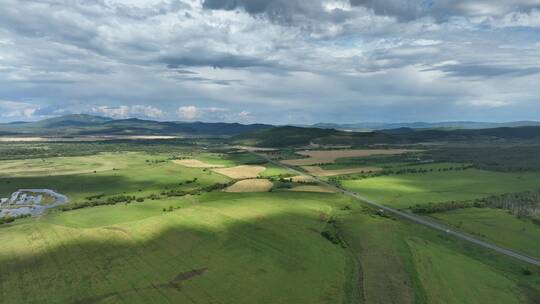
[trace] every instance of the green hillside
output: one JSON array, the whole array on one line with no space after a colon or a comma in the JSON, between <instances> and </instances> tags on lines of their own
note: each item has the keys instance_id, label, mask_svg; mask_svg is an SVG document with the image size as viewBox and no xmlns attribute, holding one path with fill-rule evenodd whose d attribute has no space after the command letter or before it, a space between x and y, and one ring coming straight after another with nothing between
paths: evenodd
<instances>
[{"instance_id":1,"label":"green hillside","mask_svg":"<svg viewBox=\"0 0 540 304\"><path fill-rule=\"evenodd\" d=\"M269 128L272 126L261 124L255 124L247 125L235 123L215 123L193 122L166 122L133 118L127 119L114 119L103 117L84 114L74 114L42 120L35 122L21 122L4 124L0 124L0 134L15 135L62 136L91 135L217 135L228 136L262 129Z\"/></svg>"}]
</instances>

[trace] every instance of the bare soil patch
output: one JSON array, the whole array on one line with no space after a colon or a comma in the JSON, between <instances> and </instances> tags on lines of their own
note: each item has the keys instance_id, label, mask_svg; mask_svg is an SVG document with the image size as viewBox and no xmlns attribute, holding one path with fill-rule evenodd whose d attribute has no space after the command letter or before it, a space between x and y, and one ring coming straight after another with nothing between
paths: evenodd
<instances>
[{"instance_id":1,"label":"bare soil patch","mask_svg":"<svg viewBox=\"0 0 540 304\"><path fill-rule=\"evenodd\" d=\"M267 192L272 188L273 184L269 180L265 179L248 179L239 181L225 189L226 192Z\"/></svg>"},{"instance_id":2,"label":"bare soil patch","mask_svg":"<svg viewBox=\"0 0 540 304\"><path fill-rule=\"evenodd\" d=\"M255 178L267 168L261 166L243 165L239 166L226 168L213 169L214 172L224 175L233 179L240 179Z\"/></svg>"},{"instance_id":3,"label":"bare soil patch","mask_svg":"<svg viewBox=\"0 0 540 304\"><path fill-rule=\"evenodd\" d=\"M299 186L291 188L290 191L303 192L310 192L329 193L335 193L336 191L328 187L317 185L301 185L303 186Z\"/></svg>"},{"instance_id":4,"label":"bare soil patch","mask_svg":"<svg viewBox=\"0 0 540 304\"><path fill-rule=\"evenodd\" d=\"M174 160L173 162L180 165L193 168L221 168L225 166L221 165L218 165L210 164L194 159L183 159L181 160Z\"/></svg>"},{"instance_id":5,"label":"bare soil patch","mask_svg":"<svg viewBox=\"0 0 540 304\"><path fill-rule=\"evenodd\" d=\"M300 151L296 153L300 155L307 156L309 158L298 159L284 160L281 162L288 165L299 166L305 166L317 164L323 164L334 163L336 159L340 158L351 157L363 157L375 155L393 155L419 151L420 150L398 149L358 149L356 150L316 150Z\"/></svg>"},{"instance_id":6,"label":"bare soil patch","mask_svg":"<svg viewBox=\"0 0 540 304\"><path fill-rule=\"evenodd\" d=\"M325 177L332 176L345 175L349 174L364 173L375 172L383 169L376 167L366 167L352 168L342 169L330 170L326 170L318 166L303 166L302 168L311 174L317 176Z\"/></svg>"}]
</instances>

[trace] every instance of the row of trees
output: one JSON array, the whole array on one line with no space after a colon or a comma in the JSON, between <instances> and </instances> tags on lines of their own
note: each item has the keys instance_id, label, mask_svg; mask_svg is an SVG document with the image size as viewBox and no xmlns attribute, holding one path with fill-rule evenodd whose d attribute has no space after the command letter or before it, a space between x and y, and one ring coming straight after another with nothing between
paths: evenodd
<instances>
[{"instance_id":1,"label":"row of trees","mask_svg":"<svg viewBox=\"0 0 540 304\"><path fill-rule=\"evenodd\" d=\"M87 201L65 205L60 208L63 211L67 211L90 207L105 205L113 205L121 203L129 204L133 202L142 202L146 199L154 200L159 199L163 196L172 197L184 196L189 194L194 195L203 192L209 192L223 189L231 185L233 181L226 183L218 183L205 186L200 188L189 190L173 189L161 192L160 195L155 194L151 194L145 197L139 197L127 195L118 195L109 197L103 201L104 194L95 195L86 197ZM179 184L188 184L193 183L198 179L193 179Z\"/></svg>"},{"instance_id":2,"label":"row of trees","mask_svg":"<svg viewBox=\"0 0 540 304\"><path fill-rule=\"evenodd\" d=\"M418 205L412 208L412 211L419 214L428 214L449 211L458 209L474 207L481 208L491 208L507 210L517 217L528 217L533 218L536 223L540 224L540 220L534 218L538 214L540 207L540 191L525 191L527 192L511 193L491 196L470 201L454 201L442 203L432 203L425 205Z\"/></svg>"},{"instance_id":3,"label":"row of trees","mask_svg":"<svg viewBox=\"0 0 540 304\"><path fill-rule=\"evenodd\" d=\"M359 173L361 174L354 174L330 177L328 181L336 185L340 185L340 181L343 180L361 179L392 175L415 174L423 174L435 172L463 171L474 167L471 165L460 165L462 166L457 166L434 168L410 167L391 169L386 169L378 171L364 172Z\"/></svg>"},{"instance_id":4,"label":"row of trees","mask_svg":"<svg viewBox=\"0 0 540 304\"><path fill-rule=\"evenodd\" d=\"M316 185L319 184L315 181L311 181L307 180L305 181L299 180L295 181L290 177L282 177L276 178L272 177L267 179L273 182L274 186L273 188L276 189L290 189L296 186L301 185Z\"/></svg>"},{"instance_id":5,"label":"row of trees","mask_svg":"<svg viewBox=\"0 0 540 304\"><path fill-rule=\"evenodd\" d=\"M26 159L37 158L45 158L61 156L77 156L94 155L101 152L123 152L130 151L134 152L163 153L189 154L194 144L193 139L171 139L169 140L140 140L136 141L130 140L116 140L89 142L71 142L67 143L63 142L31 143L11 143L0 148L0 160ZM211 141L211 139L206 140Z\"/></svg>"},{"instance_id":6,"label":"row of trees","mask_svg":"<svg viewBox=\"0 0 540 304\"><path fill-rule=\"evenodd\" d=\"M144 202L144 197L139 197L127 195L118 195L116 196L112 196L107 198L106 200L92 199L82 202L70 204L61 207L60 210L65 211L75 210L78 209L106 205L113 205L121 203L125 203L128 204L134 201L139 202Z\"/></svg>"},{"instance_id":7,"label":"row of trees","mask_svg":"<svg viewBox=\"0 0 540 304\"><path fill-rule=\"evenodd\" d=\"M339 246L343 248L347 248L347 244L343 238L342 237L340 233L337 221L333 218L331 218L326 221L326 229L321 232L321 236L323 237L332 243Z\"/></svg>"},{"instance_id":8,"label":"row of trees","mask_svg":"<svg viewBox=\"0 0 540 304\"><path fill-rule=\"evenodd\" d=\"M540 171L540 145L515 145L499 146L491 145L489 146L453 147L446 147L442 149L434 150L426 153L428 157L440 162L447 162L468 163L473 164L475 168L496 171L508 172L531 171Z\"/></svg>"},{"instance_id":9,"label":"row of trees","mask_svg":"<svg viewBox=\"0 0 540 304\"><path fill-rule=\"evenodd\" d=\"M15 216L8 215L1 217L0 218L0 225L10 223L16 220L17 219L22 218L29 217L32 215L28 214L24 214Z\"/></svg>"},{"instance_id":10,"label":"row of trees","mask_svg":"<svg viewBox=\"0 0 540 304\"><path fill-rule=\"evenodd\" d=\"M203 192L208 192L225 189L234 183L234 181L230 181L232 182L224 183L218 183L209 185L199 188L190 190L174 189L169 190L161 192L161 195L169 197L176 197L188 195L188 194L193 195Z\"/></svg>"}]
</instances>

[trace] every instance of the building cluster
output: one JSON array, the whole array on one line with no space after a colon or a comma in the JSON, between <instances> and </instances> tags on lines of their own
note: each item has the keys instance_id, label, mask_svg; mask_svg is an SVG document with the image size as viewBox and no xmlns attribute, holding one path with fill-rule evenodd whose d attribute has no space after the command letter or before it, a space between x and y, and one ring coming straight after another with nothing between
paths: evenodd
<instances>
[{"instance_id":1,"label":"building cluster","mask_svg":"<svg viewBox=\"0 0 540 304\"><path fill-rule=\"evenodd\" d=\"M0 218L8 215L11 216L17 216L29 214L32 215L40 214L46 209L68 202L67 197L52 190L46 189L20 189L20 190L13 192L9 198L0 198ZM50 197L54 198L54 203L45 205L41 204L44 196Z\"/></svg>"}]
</instances>

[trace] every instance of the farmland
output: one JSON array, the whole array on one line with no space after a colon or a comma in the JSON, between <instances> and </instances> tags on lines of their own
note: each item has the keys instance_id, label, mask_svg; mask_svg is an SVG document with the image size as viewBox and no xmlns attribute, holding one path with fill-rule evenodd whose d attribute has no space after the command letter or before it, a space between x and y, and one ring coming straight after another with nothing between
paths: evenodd
<instances>
[{"instance_id":1,"label":"farmland","mask_svg":"<svg viewBox=\"0 0 540 304\"><path fill-rule=\"evenodd\" d=\"M318 166L302 166L302 168L308 172L313 175L324 177L332 176L345 175L357 173L366 173L380 171L382 168L372 167L347 168L342 169L338 169L330 170L324 169Z\"/></svg>"},{"instance_id":2,"label":"farmland","mask_svg":"<svg viewBox=\"0 0 540 304\"><path fill-rule=\"evenodd\" d=\"M480 208L470 208L432 214L432 216L437 219L463 230L479 236L492 242L532 256L540 256L540 226L527 219L519 219L505 211L496 209Z\"/></svg>"},{"instance_id":3,"label":"farmland","mask_svg":"<svg viewBox=\"0 0 540 304\"><path fill-rule=\"evenodd\" d=\"M356 192L360 192L367 196L387 205L398 208L407 208L419 204L472 199L496 194L516 192L539 188L540 173L503 173L472 169L463 171L452 171L440 172L436 171L427 173L395 175L377 177L365 179L342 180L342 185L346 188Z\"/></svg>"},{"instance_id":4,"label":"farmland","mask_svg":"<svg viewBox=\"0 0 540 304\"><path fill-rule=\"evenodd\" d=\"M38 221L27 219L0 231L0 240L4 245L0 261L3 265L2 299L10 303L40 303L45 299L50 302L97 301L142 303L152 298L164 302L181 302L188 299L204 302L219 298L241 303L273 303L281 301L301 303L333 303L337 299L365 299L366 302L405 299L402 303L422 299L422 294L415 291L423 289L428 299L437 297L436 289L459 283L464 289L455 293L457 303L466 296L472 303L480 301L487 295L498 303L519 302L526 294L516 283L533 284L530 280L520 281L519 268L504 278L496 264L501 261L481 252L477 254L490 261L487 265L474 258L460 257L465 260L456 264L465 277L471 277L471 281L461 283L459 277L424 283L422 279L430 270L415 275L415 264L432 257L432 250L441 251L450 258L465 249L441 239L429 231L413 232L411 225L376 217L354 205L349 199L333 194L272 193L262 194L227 194L222 192L193 197L175 198L137 204L96 207L52 214ZM348 249L336 246L320 236L318 232L328 229L327 218L333 215L337 217L346 240L355 245ZM420 249L412 247L414 255L408 254L409 243L419 239L426 244ZM474 280L478 271L490 281ZM467 285L483 291L470 295ZM364 280L363 288L358 289L357 280ZM344 206L352 206L352 211L342 211ZM56 279L60 269L64 279ZM161 210L173 206L171 213ZM51 287L62 292L50 293ZM243 276L234 275L241 268ZM357 265L356 254L363 265ZM370 237L364 240L358 233ZM417 236L411 241L411 233Z\"/></svg>"},{"instance_id":5,"label":"farmland","mask_svg":"<svg viewBox=\"0 0 540 304\"><path fill-rule=\"evenodd\" d=\"M186 190L229 181L226 177L212 172L206 172L201 169L180 166L168 160L167 155L138 153L108 153L95 156L88 156L72 158L50 158L46 161L32 160L33 164L30 171L10 169L0 177L0 196L4 196L20 188L46 188L56 190L69 196L72 201L79 201L87 197L98 195L108 196L118 194L127 194L141 196L146 196L158 193L165 189L181 189ZM84 171L76 169L78 163L82 164ZM12 176L9 172L13 172Z\"/></svg>"},{"instance_id":6,"label":"farmland","mask_svg":"<svg viewBox=\"0 0 540 304\"><path fill-rule=\"evenodd\" d=\"M333 207L322 201L306 195L295 195L293 204L284 196L260 196L218 193L213 195L123 206L98 207L57 214L39 222L26 222L1 230L0 235L3 244L8 238L17 240L2 248L2 299L10 303L42 303L44 298L51 302L98 301L143 303L150 299L158 299L162 302L181 302L189 299L204 303L219 298L238 303L293 301L309 303L316 302L322 298L339 299L344 297L346 254L312 231L320 231L326 224L318 219L320 214L331 212ZM179 209L163 213L162 208L171 205ZM199 269L201 274L192 277L186 274ZM50 293L51 287L63 292ZM64 279L56 279L60 270ZM242 276L234 275L242 268ZM24 259L31 259L32 263L24 263Z\"/></svg>"},{"instance_id":7,"label":"farmland","mask_svg":"<svg viewBox=\"0 0 540 304\"><path fill-rule=\"evenodd\" d=\"M214 169L213 171L233 179L239 179L254 178L267 169L262 166L255 166L243 165L241 166L237 166L233 167L225 168Z\"/></svg>"},{"instance_id":8,"label":"farmland","mask_svg":"<svg viewBox=\"0 0 540 304\"><path fill-rule=\"evenodd\" d=\"M319 164L333 163L337 159L341 158L356 157L363 157L375 155L393 155L407 153L412 152L416 152L416 150L394 149L380 150L382 149L372 149L352 150L325 150L319 151L315 150L309 151L300 151L296 154L307 157L305 158L281 161L285 164L296 166L305 166Z\"/></svg>"},{"instance_id":9,"label":"farmland","mask_svg":"<svg viewBox=\"0 0 540 304\"><path fill-rule=\"evenodd\" d=\"M225 189L226 192L266 192L271 189L273 184L267 179L245 179L237 182Z\"/></svg>"},{"instance_id":10,"label":"farmland","mask_svg":"<svg viewBox=\"0 0 540 304\"><path fill-rule=\"evenodd\" d=\"M384 215L305 176L298 176L258 155L233 149L212 151L176 146L168 153L165 145L142 152L135 143L133 151L108 151L79 156L42 157L1 161L0 196L4 196L20 188L51 188L70 197L70 203L50 210L38 217L22 218L0 226L0 262L2 266L0 295L1 303L146 303L152 301L162 303L195 302L258 303L435 303L443 297L446 303L480 303L486 299L493 303L533 303L540 298L540 269L413 224ZM445 171L441 169L460 164L439 163L410 166L406 168L423 168L423 173L357 177L357 173L338 175L343 186L365 194L389 205L404 208L418 202L435 202L473 198L497 192L509 192L533 188L539 178L535 172L507 173L473 169ZM533 222L524 222L502 212L483 224L466 209L453 212L432 214L432 218L451 224L491 241L495 234L502 236L498 244L534 255L538 248L526 244L538 238ZM489 228L500 223L495 230L509 228L500 235ZM386 169L384 160L374 164ZM395 157L394 152L380 157ZM344 165L340 170L355 169ZM390 168L404 167L401 163ZM264 150L257 153L276 153Z\"/></svg>"}]
</instances>

